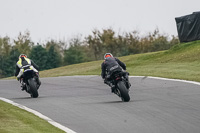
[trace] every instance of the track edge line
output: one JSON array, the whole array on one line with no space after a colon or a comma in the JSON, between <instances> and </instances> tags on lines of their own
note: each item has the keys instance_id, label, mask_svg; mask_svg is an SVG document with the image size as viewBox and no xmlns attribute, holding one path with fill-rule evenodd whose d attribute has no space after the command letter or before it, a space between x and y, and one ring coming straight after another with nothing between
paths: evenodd
<instances>
[{"instance_id":1,"label":"track edge line","mask_svg":"<svg viewBox=\"0 0 200 133\"><path fill-rule=\"evenodd\" d=\"M76 132L58 123L54 121L48 117L40 113L39 112L29 108L23 105L16 103L15 102L5 98L0 97L0 101L1 100L17 107L27 111L37 116L46 121L52 125L68 133L76 133Z\"/></svg>"},{"instance_id":2,"label":"track edge line","mask_svg":"<svg viewBox=\"0 0 200 133\"><path fill-rule=\"evenodd\" d=\"M164 78L160 77L146 76L128 76L131 77L135 77L148 78L154 79L165 80L175 81L182 82L189 83L197 85L200 85L200 82L194 81L184 80L180 79L176 79Z\"/></svg>"}]
</instances>

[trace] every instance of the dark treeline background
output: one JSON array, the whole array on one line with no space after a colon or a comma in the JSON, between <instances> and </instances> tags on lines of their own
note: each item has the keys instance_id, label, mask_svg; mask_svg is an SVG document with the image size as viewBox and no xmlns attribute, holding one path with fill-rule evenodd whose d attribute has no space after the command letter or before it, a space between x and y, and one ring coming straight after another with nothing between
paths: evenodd
<instances>
[{"instance_id":1,"label":"dark treeline background","mask_svg":"<svg viewBox=\"0 0 200 133\"><path fill-rule=\"evenodd\" d=\"M5 37L0 37L0 78L6 77L13 76L15 72L15 65L19 55L22 53L27 55L31 59L40 67L40 70L44 70L72 64L80 63L85 62L103 59L104 54L108 52L113 54L114 56L118 57L127 55L165 50L166 50L179 43L178 37L165 35L166 34L160 34L158 29L156 29L152 32L149 32L146 36L141 36L138 31L135 31L116 35L116 33L110 28L108 29L103 29L102 31L94 30L91 35L88 36L83 39L79 36L73 38L66 42L64 41L60 41L54 40L46 41L46 43L42 44L32 42L29 31L27 31L23 34L19 32L17 39L12 39L7 36Z\"/></svg>"}]
</instances>

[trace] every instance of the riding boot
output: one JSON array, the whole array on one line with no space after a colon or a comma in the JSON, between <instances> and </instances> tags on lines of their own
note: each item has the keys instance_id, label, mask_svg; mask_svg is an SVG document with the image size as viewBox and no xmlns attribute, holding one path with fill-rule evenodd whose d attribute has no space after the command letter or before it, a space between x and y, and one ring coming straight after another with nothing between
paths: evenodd
<instances>
[{"instance_id":1,"label":"riding boot","mask_svg":"<svg viewBox=\"0 0 200 133\"><path fill-rule=\"evenodd\" d=\"M115 89L115 85L113 85L110 81L104 80L104 83L111 87L111 92L114 93Z\"/></svg>"},{"instance_id":2,"label":"riding boot","mask_svg":"<svg viewBox=\"0 0 200 133\"><path fill-rule=\"evenodd\" d=\"M111 92L114 93L115 91L115 86L111 87Z\"/></svg>"},{"instance_id":3,"label":"riding boot","mask_svg":"<svg viewBox=\"0 0 200 133\"><path fill-rule=\"evenodd\" d=\"M22 88L21 90L23 91L26 90L26 86L25 83L22 83L21 89Z\"/></svg>"}]
</instances>

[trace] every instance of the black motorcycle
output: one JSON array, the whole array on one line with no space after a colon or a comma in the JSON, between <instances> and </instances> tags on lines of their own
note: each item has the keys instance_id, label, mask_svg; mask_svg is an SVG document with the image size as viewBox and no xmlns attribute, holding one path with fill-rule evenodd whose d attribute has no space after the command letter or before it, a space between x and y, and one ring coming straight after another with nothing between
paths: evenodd
<instances>
[{"instance_id":1,"label":"black motorcycle","mask_svg":"<svg viewBox=\"0 0 200 133\"><path fill-rule=\"evenodd\" d=\"M32 96L30 97L37 98L39 96L38 92L39 86L36 80L37 76L35 72L32 70L27 70L29 71L25 71L23 74L22 79L21 77L22 90L24 90Z\"/></svg>"},{"instance_id":2,"label":"black motorcycle","mask_svg":"<svg viewBox=\"0 0 200 133\"><path fill-rule=\"evenodd\" d=\"M112 92L113 92L117 95L123 100L121 101L127 102L131 101L130 100L129 92L130 84L125 77L125 75L128 73L126 72L121 71L117 71L113 73L112 74L108 79L110 79L110 81L111 85L110 85L112 88Z\"/></svg>"}]
</instances>

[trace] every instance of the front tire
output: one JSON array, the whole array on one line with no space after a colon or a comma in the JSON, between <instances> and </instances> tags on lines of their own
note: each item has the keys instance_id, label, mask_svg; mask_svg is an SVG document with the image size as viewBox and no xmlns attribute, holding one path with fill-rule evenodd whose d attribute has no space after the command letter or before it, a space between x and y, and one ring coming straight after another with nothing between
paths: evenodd
<instances>
[{"instance_id":1,"label":"front tire","mask_svg":"<svg viewBox=\"0 0 200 133\"><path fill-rule=\"evenodd\" d=\"M28 82L29 84L31 97L36 98L38 97L38 93L36 83L32 78L28 80Z\"/></svg>"},{"instance_id":2,"label":"front tire","mask_svg":"<svg viewBox=\"0 0 200 133\"><path fill-rule=\"evenodd\" d=\"M122 101L127 102L131 101L130 100L130 97L127 89L124 83L125 82L119 81L117 84L118 88L120 92Z\"/></svg>"}]
</instances>

